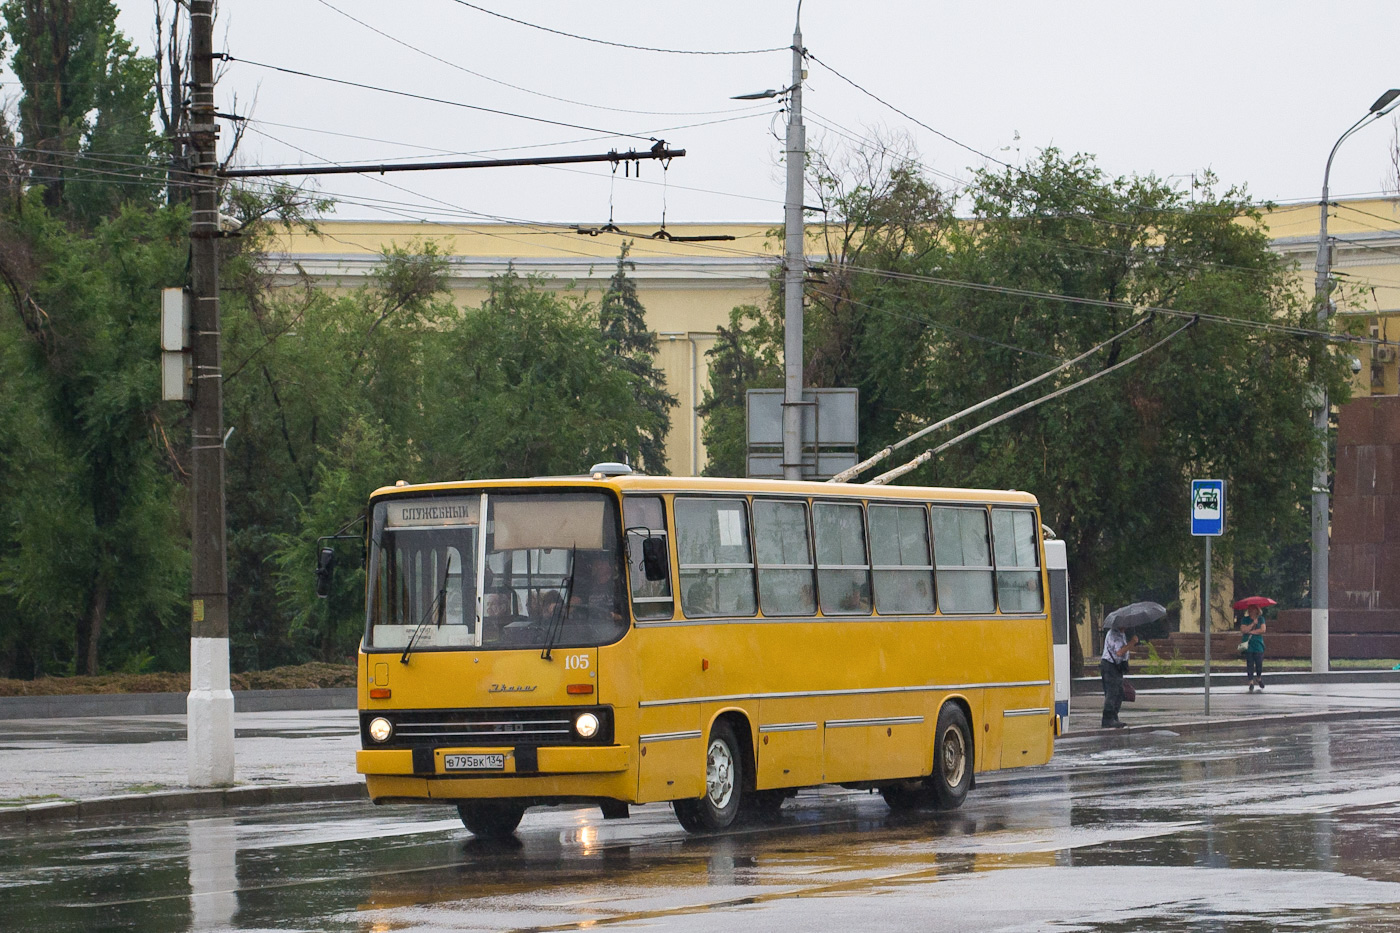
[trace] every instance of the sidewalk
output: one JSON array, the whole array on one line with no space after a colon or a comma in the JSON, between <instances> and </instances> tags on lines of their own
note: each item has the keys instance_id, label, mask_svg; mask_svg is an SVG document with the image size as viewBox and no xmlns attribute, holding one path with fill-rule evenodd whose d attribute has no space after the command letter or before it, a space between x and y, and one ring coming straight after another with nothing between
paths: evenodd
<instances>
[{"instance_id":1,"label":"sidewalk","mask_svg":"<svg viewBox=\"0 0 1400 933\"><path fill-rule=\"evenodd\" d=\"M236 785L228 789L192 789L186 785L185 716L160 715L0 720L0 750L4 750L6 767L0 771L0 825L162 811L329 800L364 799L363 779L354 771L354 755L360 744L355 710L316 710L236 713ZM1263 720L1307 722L1331 719L1400 716L1400 681L1362 683L1342 675L1330 683L1273 683L1263 692L1248 693L1243 686L1212 682L1210 718L1204 715L1204 697L1200 686L1139 690L1137 702L1124 705L1121 716L1128 729L1100 730L1101 697L1093 694L1072 697L1070 730L1059 743L1124 743L1165 731L1181 734L1236 728Z\"/></svg>"},{"instance_id":2,"label":"sidewalk","mask_svg":"<svg viewBox=\"0 0 1400 933\"><path fill-rule=\"evenodd\" d=\"M204 807L315 800L364 798L363 779L355 772L354 757L360 743L355 709L326 709L317 711L235 712L236 758L235 787L228 789L194 789L187 786L186 725L184 714L0 720L0 747L5 753L6 767L0 771L0 825L54 819Z\"/></svg>"},{"instance_id":3,"label":"sidewalk","mask_svg":"<svg viewBox=\"0 0 1400 933\"><path fill-rule=\"evenodd\" d=\"M1342 673L1333 683L1272 682L1266 675L1266 690L1250 693L1242 683L1219 684L1212 678L1209 718L1204 713L1204 690L1199 686L1147 690L1139 686L1136 702L1123 704L1119 717L1129 728L1118 730L1101 730L1102 694L1076 694L1071 701L1070 729L1062 741L1091 736L1140 733L1166 729L1180 733L1237 727L1263 718L1296 720L1300 722L1342 718L1365 718L1381 716L1400 716L1400 682L1360 683Z\"/></svg>"}]
</instances>

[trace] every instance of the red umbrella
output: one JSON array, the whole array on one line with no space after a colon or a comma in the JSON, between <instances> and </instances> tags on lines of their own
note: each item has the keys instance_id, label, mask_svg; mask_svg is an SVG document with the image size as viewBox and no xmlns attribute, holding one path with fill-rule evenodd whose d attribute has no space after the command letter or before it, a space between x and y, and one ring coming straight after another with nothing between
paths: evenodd
<instances>
[{"instance_id":1,"label":"red umbrella","mask_svg":"<svg viewBox=\"0 0 1400 933\"><path fill-rule=\"evenodd\" d=\"M1276 605L1276 601L1270 598L1262 596L1251 596L1236 601L1233 605L1233 609L1237 611L1243 611L1252 608L1264 608L1271 607Z\"/></svg>"}]
</instances>

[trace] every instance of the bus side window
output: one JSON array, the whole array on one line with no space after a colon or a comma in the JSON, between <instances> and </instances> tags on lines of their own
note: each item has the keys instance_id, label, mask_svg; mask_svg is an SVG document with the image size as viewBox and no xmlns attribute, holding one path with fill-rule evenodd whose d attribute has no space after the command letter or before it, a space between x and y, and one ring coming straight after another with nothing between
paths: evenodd
<instances>
[{"instance_id":1,"label":"bus side window","mask_svg":"<svg viewBox=\"0 0 1400 933\"><path fill-rule=\"evenodd\" d=\"M673 616L674 606L669 573L662 579L649 580L644 565L644 549L647 541L657 541L667 553L669 548L663 501L660 497L644 496L628 496L623 498L623 517L626 533L628 569L631 598L635 617L639 620L669 618Z\"/></svg>"},{"instance_id":2,"label":"bus side window","mask_svg":"<svg viewBox=\"0 0 1400 933\"><path fill-rule=\"evenodd\" d=\"M870 505L868 509L876 608L882 614L914 613L931 614L934 610L933 569L929 547L927 517L923 506L896 506Z\"/></svg>"},{"instance_id":3,"label":"bus side window","mask_svg":"<svg viewBox=\"0 0 1400 933\"><path fill-rule=\"evenodd\" d=\"M1037 524L1034 513L1025 509L992 508L992 519L997 593L1001 611L1010 613L1042 611L1044 607L1037 535Z\"/></svg>"},{"instance_id":4,"label":"bus side window","mask_svg":"<svg viewBox=\"0 0 1400 933\"><path fill-rule=\"evenodd\" d=\"M870 573L866 545L862 506L858 504L817 503L814 507L814 519L817 559L818 589L822 613L832 615L869 614L871 610Z\"/></svg>"},{"instance_id":5,"label":"bus side window","mask_svg":"<svg viewBox=\"0 0 1400 933\"><path fill-rule=\"evenodd\" d=\"M813 615L816 609L811 542L807 522L807 504L799 501L755 499L754 503L755 545L758 568L759 603L764 615Z\"/></svg>"},{"instance_id":6,"label":"bus side window","mask_svg":"<svg viewBox=\"0 0 1400 933\"><path fill-rule=\"evenodd\" d=\"M933 507L931 511L939 606L944 613L990 613L996 611L993 589L993 569L989 547L986 510L982 508Z\"/></svg>"},{"instance_id":7,"label":"bus side window","mask_svg":"<svg viewBox=\"0 0 1400 933\"><path fill-rule=\"evenodd\" d=\"M749 542L746 500L740 499L677 498L674 503L677 531L677 546L682 607L686 617L698 618L728 615L749 616L755 614L754 567Z\"/></svg>"}]
</instances>

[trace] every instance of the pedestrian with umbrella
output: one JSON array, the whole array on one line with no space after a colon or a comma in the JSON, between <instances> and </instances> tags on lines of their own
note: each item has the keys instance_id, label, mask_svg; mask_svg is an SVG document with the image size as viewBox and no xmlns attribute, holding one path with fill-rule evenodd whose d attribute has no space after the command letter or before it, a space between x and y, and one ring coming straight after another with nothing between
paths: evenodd
<instances>
[{"instance_id":1,"label":"pedestrian with umbrella","mask_svg":"<svg viewBox=\"0 0 1400 933\"><path fill-rule=\"evenodd\" d=\"M1120 721L1118 716L1124 697L1124 676L1128 671L1130 652L1139 642L1136 632L1129 634L1129 630L1157 621L1165 617L1166 609L1156 602L1145 601L1131 604L1112 611L1105 617L1104 626L1105 634L1104 647L1100 662L1100 670L1104 693L1104 703L1101 724L1102 728L1123 728L1125 724Z\"/></svg>"},{"instance_id":2,"label":"pedestrian with umbrella","mask_svg":"<svg viewBox=\"0 0 1400 933\"><path fill-rule=\"evenodd\" d=\"M1265 688L1262 679L1262 664L1265 646L1264 641L1266 626L1261 610L1277 604L1274 600L1264 596L1252 596L1236 601L1232 607L1237 611L1244 611L1247 619L1241 623L1241 631L1242 639L1240 647L1245 656L1248 690L1251 694L1257 686L1261 691Z\"/></svg>"}]
</instances>

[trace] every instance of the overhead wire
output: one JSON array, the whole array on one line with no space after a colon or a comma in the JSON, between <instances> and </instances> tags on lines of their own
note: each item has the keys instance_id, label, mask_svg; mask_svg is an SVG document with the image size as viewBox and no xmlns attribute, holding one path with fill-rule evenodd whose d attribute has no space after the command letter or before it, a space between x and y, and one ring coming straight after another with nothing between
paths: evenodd
<instances>
[{"instance_id":1,"label":"overhead wire","mask_svg":"<svg viewBox=\"0 0 1400 933\"><path fill-rule=\"evenodd\" d=\"M857 90L889 109L926 130L982 158L1008 168L1015 168L1010 164L963 142L946 133L927 124L880 97L836 69L808 50L803 49L804 56L810 59Z\"/></svg>"},{"instance_id":2,"label":"overhead wire","mask_svg":"<svg viewBox=\"0 0 1400 933\"><path fill-rule=\"evenodd\" d=\"M614 107L575 100L538 91L498 79L473 70L407 42L333 5L327 0L316 0L328 9L401 46L454 69L492 83L528 94L572 105L620 113L660 116L689 116L731 113L747 108L730 108L722 110L696 111L653 111Z\"/></svg>"},{"instance_id":3,"label":"overhead wire","mask_svg":"<svg viewBox=\"0 0 1400 933\"><path fill-rule=\"evenodd\" d=\"M656 141L655 137L641 135L502 110L426 95L327 76L225 54L223 58L229 61L305 78L433 103L534 122L604 134L608 136L652 141Z\"/></svg>"},{"instance_id":4,"label":"overhead wire","mask_svg":"<svg viewBox=\"0 0 1400 933\"><path fill-rule=\"evenodd\" d=\"M741 50L707 50L677 49L637 45L576 34L526 21L500 13L464 0L452 0L460 5L497 18L534 29L564 37L601 45L633 50L672 54L708 56L725 56L762 54L789 50L789 46Z\"/></svg>"}]
</instances>

